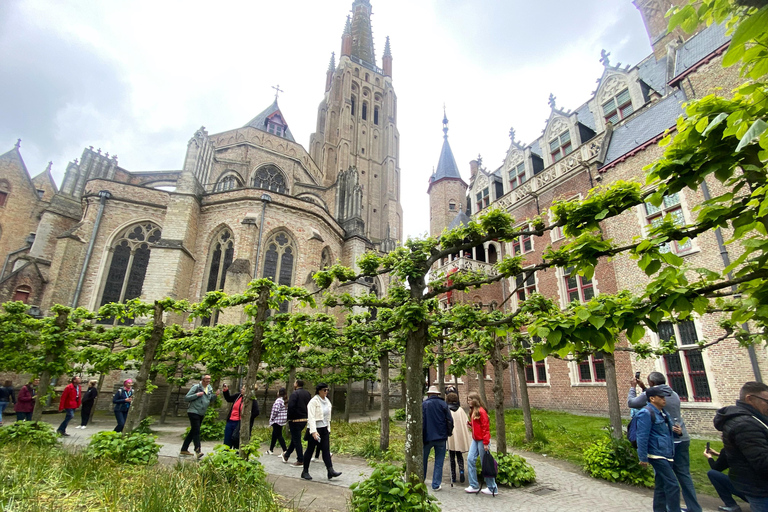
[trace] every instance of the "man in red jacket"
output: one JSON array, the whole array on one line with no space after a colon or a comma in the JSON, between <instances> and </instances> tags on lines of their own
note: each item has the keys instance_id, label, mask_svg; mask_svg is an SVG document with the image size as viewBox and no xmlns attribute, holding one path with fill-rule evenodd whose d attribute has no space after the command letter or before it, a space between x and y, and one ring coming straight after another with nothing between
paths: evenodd
<instances>
[{"instance_id":1,"label":"man in red jacket","mask_svg":"<svg viewBox=\"0 0 768 512\"><path fill-rule=\"evenodd\" d=\"M63 436L70 436L66 433L66 429L69 422L74 416L75 410L81 406L81 398L80 377L76 376L71 379L71 383L67 385L64 390L61 397L59 407L59 412L66 411L65 418L57 430L58 433Z\"/></svg>"}]
</instances>

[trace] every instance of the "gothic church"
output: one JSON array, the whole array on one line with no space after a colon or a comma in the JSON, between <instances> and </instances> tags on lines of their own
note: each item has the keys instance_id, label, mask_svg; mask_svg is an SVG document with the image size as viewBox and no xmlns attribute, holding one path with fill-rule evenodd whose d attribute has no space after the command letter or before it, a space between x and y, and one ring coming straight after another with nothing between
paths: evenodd
<instances>
[{"instance_id":1,"label":"gothic church","mask_svg":"<svg viewBox=\"0 0 768 512\"><path fill-rule=\"evenodd\" d=\"M44 314L54 303L97 310L102 304L139 298L149 301L165 297L197 301L208 291L240 292L253 277L268 277L283 285L309 285L313 271L336 262L351 266L367 249L388 252L397 246L402 230L396 97L392 83L392 58L388 39L380 67L376 63L372 36L370 0L354 0L344 29L339 62L332 56L317 116L317 132L311 135L308 150L296 142L276 101L242 127L211 135L202 127L190 138L180 170L134 173L119 166L117 157L89 147L69 165L59 189L47 169L32 179L22 159L20 143L0 157L0 255L4 261L0 281L0 301L19 300L39 306ZM387 282L367 283L383 294Z\"/></svg>"}]
</instances>

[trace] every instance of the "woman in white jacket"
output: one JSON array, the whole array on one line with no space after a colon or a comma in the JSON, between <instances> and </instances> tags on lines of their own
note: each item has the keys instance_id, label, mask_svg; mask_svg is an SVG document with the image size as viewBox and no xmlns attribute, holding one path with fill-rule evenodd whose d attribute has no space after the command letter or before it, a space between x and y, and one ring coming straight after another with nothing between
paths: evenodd
<instances>
[{"instance_id":1,"label":"woman in white jacket","mask_svg":"<svg viewBox=\"0 0 768 512\"><path fill-rule=\"evenodd\" d=\"M301 477L307 480L313 479L309 473L309 467L311 460L311 455L319 444L322 453L323 459L326 466L328 479L339 476L343 473L334 470L331 460L329 438L331 422L331 413L332 407L331 402L327 397L329 389L328 384L321 383L316 386L316 394L310 401L307 407L308 421L307 420L308 445L305 453L310 455L304 457L304 465Z\"/></svg>"}]
</instances>

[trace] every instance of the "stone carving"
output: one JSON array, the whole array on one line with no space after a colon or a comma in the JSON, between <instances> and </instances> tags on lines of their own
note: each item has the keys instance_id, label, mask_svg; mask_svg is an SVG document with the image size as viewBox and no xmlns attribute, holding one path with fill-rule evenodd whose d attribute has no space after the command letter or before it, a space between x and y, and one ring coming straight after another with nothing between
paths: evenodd
<instances>
[{"instance_id":1,"label":"stone carving","mask_svg":"<svg viewBox=\"0 0 768 512\"><path fill-rule=\"evenodd\" d=\"M603 83L601 87L600 98L601 103L605 100L617 95L620 92L627 87L627 82L624 76L615 74L609 76Z\"/></svg>"},{"instance_id":2,"label":"stone carving","mask_svg":"<svg viewBox=\"0 0 768 512\"><path fill-rule=\"evenodd\" d=\"M560 117L555 117L550 123L548 131L552 135L558 135L568 129L568 122L564 118Z\"/></svg>"},{"instance_id":3,"label":"stone carving","mask_svg":"<svg viewBox=\"0 0 768 512\"><path fill-rule=\"evenodd\" d=\"M486 263L463 256L455 260L450 261L438 269L437 272L446 275L448 271L455 269L459 271L479 271L484 272L489 275L495 275L494 266L493 264Z\"/></svg>"},{"instance_id":4,"label":"stone carving","mask_svg":"<svg viewBox=\"0 0 768 512\"><path fill-rule=\"evenodd\" d=\"M364 236L364 222L362 216L362 207L363 193L361 185L359 183L359 175L356 168L351 167L346 171L344 171L339 174L337 185L337 219L341 224L347 235L347 236L358 235Z\"/></svg>"}]
</instances>

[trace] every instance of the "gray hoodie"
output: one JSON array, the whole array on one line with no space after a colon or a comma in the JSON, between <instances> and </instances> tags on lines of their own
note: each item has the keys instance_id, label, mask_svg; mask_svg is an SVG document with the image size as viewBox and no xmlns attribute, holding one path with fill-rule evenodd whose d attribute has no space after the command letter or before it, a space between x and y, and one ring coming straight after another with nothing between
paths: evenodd
<instances>
[{"instance_id":1,"label":"gray hoodie","mask_svg":"<svg viewBox=\"0 0 768 512\"><path fill-rule=\"evenodd\" d=\"M666 384L662 384L657 386L668 391L671 395L666 398L666 405L663 411L669 415L673 422L679 422L682 430L682 436L674 438L675 443L690 441L690 437L681 414L681 401L678 394L672 388ZM638 409L643 408L648 402L645 392L636 396L636 392L635 388L630 388L628 399L628 407Z\"/></svg>"}]
</instances>

